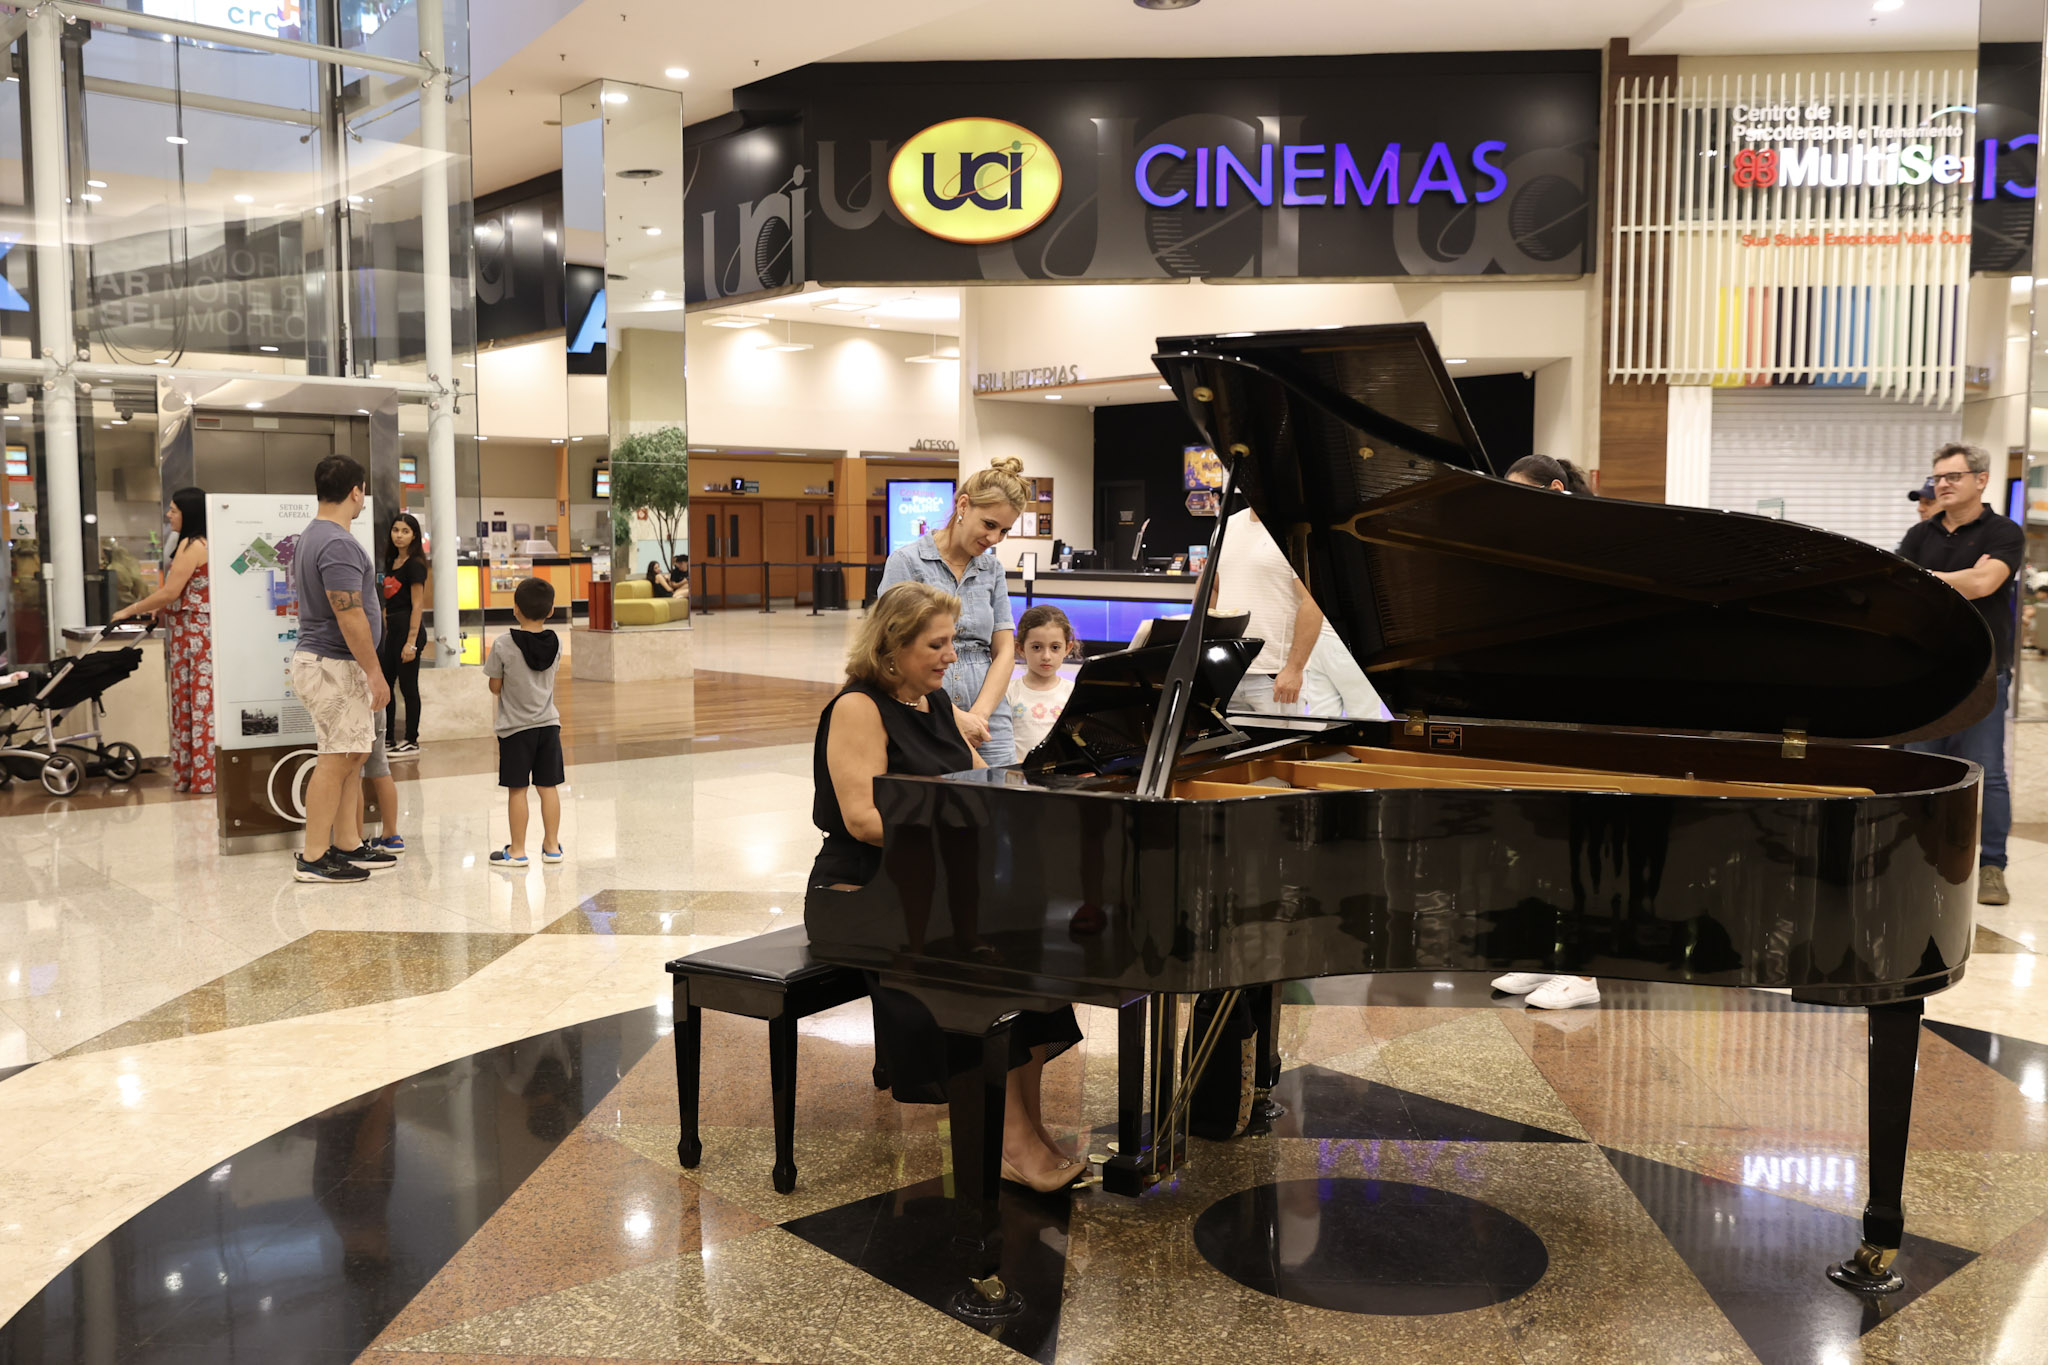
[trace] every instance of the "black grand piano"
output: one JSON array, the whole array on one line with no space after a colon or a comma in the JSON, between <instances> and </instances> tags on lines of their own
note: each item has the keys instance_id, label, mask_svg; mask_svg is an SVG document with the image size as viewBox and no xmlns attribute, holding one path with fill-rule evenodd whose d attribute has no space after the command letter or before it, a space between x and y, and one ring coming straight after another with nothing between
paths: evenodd
<instances>
[{"instance_id":1,"label":"black grand piano","mask_svg":"<svg viewBox=\"0 0 2048 1365\"><path fill-rule=\"evenodd\" d=\"M952 1307L966 1318L998 1319L1019 1307L998 1278L996 1199L1008 1014L1075 1001L1119 1010L1118 1152L1103 1172L1107 1191L1136 1196L1185 1157L1185 1095L1215 1036L1177 1038L1180 995L1244 991L1269 1016L1279 982L1357 973L1546 971L1704 986L1788 988L1795 999L1869 1011L1870 1188L1860 1248L1827 1273L1859 1293L1895 1292L1903 1173L1923 998L1959 981L1972 944L1980 770L1961 760L1873 746L1954 731L1982 716L1995 698L1992 639L1971 604L1927 572L1856 540L1749 515L1560 495L1497 478L1424 327L1407 325L1161 341L1156 363L1197 428L1225 459L1232 492L1247 498L1397 718L1329 722L1228 714L1227 703L1258 642L1207 638L1200 628L1218 562L1215 544L1179 643L1089 659L1055 733L1016 766L937 779L885 776L874 785L886 837L884 872L860 890L812 889L805 910L813 956L877 973L883 986L916 995L956 1039L950 1135L968 1278ZM1631 888L1622 908L1582 890L1599 858ZM1257 1065L1262 1088L1279 1072L1268 1026Z\"/></svg>"}]
</instances>

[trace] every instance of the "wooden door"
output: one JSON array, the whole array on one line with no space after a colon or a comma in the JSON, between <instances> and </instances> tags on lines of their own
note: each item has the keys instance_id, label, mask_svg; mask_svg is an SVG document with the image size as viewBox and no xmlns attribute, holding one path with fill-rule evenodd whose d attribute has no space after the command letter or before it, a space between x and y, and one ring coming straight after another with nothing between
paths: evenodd
<instances>
[{"instance_id":1,"label":"wooden door","mask_svg":"<svg viewBox=\"0 0 2048 1365\"><path fill-rule=\"evenodd\" d=\"M800 506L789 499L775 499L760 504L766 560L770 563L769 577L772 597L795 598L800 590L808 588L808 575L791 566L801 561Z\"/></svg>"},{"instance_id":2,"label":"wooden door","mask_svg":"<svg viewBox=\"0 0 2048 1365\"><path fill-rule=\"evenodd\" d=\"M693 574L693 585L711 606L758 605L763 587L762 564L764 557L762 505L734 499L700 503L692 513L695 526L703 537L702 574Z\"/></svg>"}]
</instances>

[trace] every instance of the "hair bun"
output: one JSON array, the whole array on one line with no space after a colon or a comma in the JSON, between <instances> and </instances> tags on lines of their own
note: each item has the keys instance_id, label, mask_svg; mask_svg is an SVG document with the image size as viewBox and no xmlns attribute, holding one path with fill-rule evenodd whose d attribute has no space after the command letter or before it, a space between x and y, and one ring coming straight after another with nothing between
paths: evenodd
<instances>
[{"instance_id":1,"label":"hair bun","mask_svg":"<svg viewBox=\"0 0 2048 1365\"><path fill-rule=\"evenodd\" d=\"M1021 476L1024 468L1023 461L1016 457L999 457L990 461L990 468L996 472L1013 476Z\"/></svg>"}]
</instances>

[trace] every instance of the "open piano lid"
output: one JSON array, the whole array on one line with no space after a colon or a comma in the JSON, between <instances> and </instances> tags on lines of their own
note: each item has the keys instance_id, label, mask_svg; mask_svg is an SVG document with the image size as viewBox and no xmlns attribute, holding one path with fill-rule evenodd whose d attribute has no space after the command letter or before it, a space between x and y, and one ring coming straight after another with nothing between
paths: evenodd
<instances>
[{"instance_id":1,"label":"open piano lid","mask_svg":"<svg viewBox=\"0 0 2048 1365\"><path fill-rule=\"evenodd\" d=\"M1381 696L1397 714L1771 735L1792 731L1849 742L1895 741L1952 732L1985 715L1995 695L1993 640L1976 609L1944 582L1892 554L1844 536L1746 514L1558 494L1497 478L1424 325L1409 323L1335 330L1161 339L1155 362L1208 442L1236 467L1237 482Z\"/></svg>"}]
</instances>

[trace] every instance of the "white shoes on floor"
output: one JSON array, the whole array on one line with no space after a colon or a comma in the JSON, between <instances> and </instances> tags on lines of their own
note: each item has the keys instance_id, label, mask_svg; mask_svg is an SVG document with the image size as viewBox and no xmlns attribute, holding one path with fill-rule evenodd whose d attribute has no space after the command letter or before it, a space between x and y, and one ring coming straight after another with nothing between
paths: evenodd
<instances>
[{"instance_id":1,"label":"white shoes on floor","mask_svg":"<svg viewBox=\"0 0 2048 1365\"><path fill-rule=\"evenodd\" d=\"M1600 992L1596 981L1582 979L1576 976L1518 972L1495 978L1491 984L1497 990L1510 994L1525 995L1530 1006L1546 1009L1564 1009L1599 1003Z\"/></svg>"}]
</instances>

